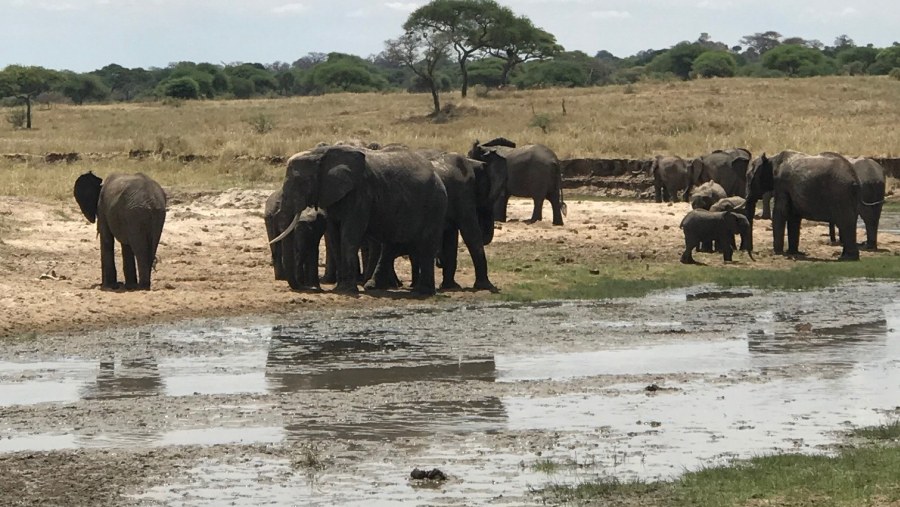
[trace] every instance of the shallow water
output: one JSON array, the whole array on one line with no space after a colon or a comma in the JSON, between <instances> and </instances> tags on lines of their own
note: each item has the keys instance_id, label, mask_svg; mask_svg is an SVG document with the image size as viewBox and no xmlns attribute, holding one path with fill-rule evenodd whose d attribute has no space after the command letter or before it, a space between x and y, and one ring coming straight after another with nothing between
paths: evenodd
<instances>
[{"instance_id":1,"label":"shallow water","mask_svg":"<svg viewBox=\"0 0 900 507\"><path fill-rule=\"evenodd\" d=\"M642 299L588 302L444 306L348 312L265 321L193 322L112 336L112 345L86 346L81 357L0 358L0 438L0 452L193 446L265 445L291 453L306 446L345 442L347 450L333 457L333 465L307 474L280 456L249 456L236 463L228 455L189 463L174 482L148 483L132 497L148 504L215 505L227 499L238 504L312 504L472 503L503 497L508 504L529 503L528 488L605 476L671 479L686 470L774 451L828 452L841 429L884 422L900 403L900 285L891 283L867 282L808 292L715 291L702 288L657 293ZM412 467L444 469L452 479L438 488L422 488L407 479ZM550 475L535 470L532 465L546 459L569 465Z\"/></svg>"}]
</instances>

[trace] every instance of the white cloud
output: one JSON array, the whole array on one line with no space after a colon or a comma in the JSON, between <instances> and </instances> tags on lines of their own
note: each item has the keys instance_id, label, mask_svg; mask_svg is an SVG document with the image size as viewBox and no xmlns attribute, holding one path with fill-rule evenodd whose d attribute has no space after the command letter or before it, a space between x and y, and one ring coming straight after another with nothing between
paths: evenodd
<instances>
[{"instance_id":1,"label":"white cloud","mask_svg":"<svg viewBox=\"0 0 900 507\"><path fill-rule=\"evenodd\" d=\"M841 16L853 16L859 14L859 11L855 8L851 6L848 6L843 9L840 13Z\"/></svg>"},{"instance_id":2,"label":"white cloud","mask_svg":"<svg viewBox=\"0 0 900 507\"><path fill-rule=\"evenodd\" d=\"M359 8L350 11L347 13L347 17L352 18L363 18L367 16L368 15L368 11L364 8Z\"/></svg>"},{"instance_id":3,"label":"white cloud","mask_svg":"<svg viewBox=\"0 0 900 507\"><path fill-rule=\"evenodd\" d=\"M293 3L277 6L271 9L271 12L278 14L298 13L306 10L306 6L300 3Z\"/></svg>"},{"instance_id":4,"label":"white cloud","mask_svg":"<svg viewBox=\"0 0 900 507\"><path fill-rule=\"evenodd\" d=\"M605 10L603 11L593 11L589 14L594 18L601 19L623 19L630 18L631 16L630 12L626 11L612 10Z\"/></svg>"},{"instance_id":5,"label":"white cloud","mask_svg":"<svg viewBox=\"0 0 900 507\"><path fill-rule=\"evenodd\" d=\"M387 2L383 5L391 9L398 10L406 12L412 12L420 6L416 3L412 2Z\"/></svg>"}]
</instances>

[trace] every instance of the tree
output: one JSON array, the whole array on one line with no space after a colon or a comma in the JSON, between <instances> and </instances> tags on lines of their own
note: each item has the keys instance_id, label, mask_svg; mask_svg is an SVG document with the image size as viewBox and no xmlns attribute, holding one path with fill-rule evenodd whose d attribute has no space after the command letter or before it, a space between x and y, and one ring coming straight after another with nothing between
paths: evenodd
<instances>
[{"instance_id":1,"label":"tree","mask_svg":"<svg viewBox=\"0 0 900 507\"><path fill-rule=\"evenodd\" d=\"M314 67L307 76L310 90L314 93L324 93L336 91L363 92L382 90L388 86L385 78L377 74L373 65L366 61L356 56L338 53L330 53L327 61Z\"/></svg>"},{"instance_id":2,"label":"tree","mask_svg":"<svg viewBox=\"0 0 900 507\"><path fill-rule=\"evenodd\" d=\"M427 29L442 33L448 39L455 54L461 77L461 95L466 98L468 87L468 72L467 65L470 58L487 47L491 33L498 28L511 22L515 17L509 8L502 7L494 0L433 0L427 4L415 10L408 18L403 27L406 32L422 29Z\"/></svg>"},{"instance_id":3,"label":"tree","mask_svg":"<svg viewBox=\"0 0 900 507\"><path fill-rule=\"evenodd\" d=\"M695 43L682 42L676 45L667 51L658 55L652 60L648 66L648 71L664 73L670 72L676 75L682 79L689 79L693 64L696 58L707 51L703 46Z\"/></svg>"},{"instance_id":4,"label":"tree","mask_svg":"<svg viewBox=\"0 0 900 507\"><path fill-rule=\"evenodd\" d=\"M730 53L723 51L706 51L698 56L694 61L692 65L692 73L697 76L702 77L730 77L734 76L737 66L735 59Z\"/></svg>"},{"instance_id":5,"label":"tree","mask_svg":"<svg viewBox=\"0 0 900 507\"><path fill-rule=\"evenodd\" d=\"M879 50L873 47L844 46L844 49L839 50L835 57L837 63L842 72L851 75L864 74L867 70L876 60Z\"/></svg>"},{"instance_id":6,"label":"tree","mask_svg":"<svg viewBox=\"0 0 900 507\"><path fill-rule=\"evenodd\" d=\"M506 23L495 28L491 35L488 53L505 61L504 70L502 76L502 84L508 84L510 73L519 65L532 60L542 60L553 57L563 51L563 47L556 42L555 36L536 26L525 15L511 19Z\"/></svg>"},{"instance_id":7,"label":"tree","mask_svg":"<svg viewBox=\"0 0 900 507\"><path fill-rule=\"evenodd\" d=\"M900 45L893 45L893 46L885 48L879 51L873 63L869 69L869 74L883 75L887 75L892 69L900 67Z\"/></svg>"},{"instance_id":8,"label":"tree","mask_svg":"<svg viewBox=\"0 0 900 507\"><path fill-rule=\"evenodd\" d=\"M64 95L70 99L77 105L81 105L87 100L99 101L107 99L111 91L98 76L90 74L79 74L67 71L64 75L60 90Z\"/></svg>"},{"instance_id":9,"label":"tree","mask_svg":"<svg viewBox=\"0 0 900 507\"><path fill-rule=\"evenodd\" d=\"M767 52L777 47L781 44L781 34L775 31L765 31L767 32L756 33L742 37L740 41L742 45L749 47L745 55L751 60L755 60Z\"/></svg>"},{"instance_id":10,"label":"tree","mask_svg":"<svg viewBox=\"0 0 900 507\"><path fill-rule=\"evenodd\" d=\"M452 42L445 33L429 27L417 26L407 31L397 39L392 39L385 42L385 58L408 68L421 80L428 86L432 96L434 109L433 114L440 113L439 82L436 78L436 73L439 63L448 56L448 52Z\"/></svg>"},{"instance_id":11,"label":"tree","mask_svg":"<svg viewBox=\"0 0 900 507\"><path fill-rule=\"evenodd\" d=\"M0 74L0 89L4 96L12 96L24 102L26 106L26 129L32 129L32 102L36 96L51 89L53 85L59 81L59 73L40 67L34 66L8 65Z\"/></svg>"},{"instance_id":12,"label":"tree","mask_svg":"<svg viewBox=\"0 0 900 507\"><path fill-rule=\"evenodd\" d=\"M170 97L184 99L198 99L200 96L200 88L197 82L193 79L189 77L175 77L160 83L163 95Z\"/></svg>"},{"instance_id":13,"label":"tree","mask_svg":"<svg viewBox=\"0 0 900 507\"><path fill-rule=\"evenodd\" d=\"M845 34L843 34L836 37L834 41L834 47L836 51L840 51L848 48L855 47L855 44L852 38Z\"/></svg>"},{"instance_id":14,"label":"tree","mask_svg":"<svg viewBox=\"0 0 900 507\"><path fill-rule=\"evenodd\" d=\"M782 45L767 52L762 58L762 65L767 68L781 71L790 76L806 77L831 73L824 56L820 50L798 45Z\"/></svg>"},{"instance_id":15,"label":"tree","mask_svg":"<svg viewBox=\"0 0 900 507\"><path fill-rule=\"evenodd\" d=\"M256 63L237 63L226 66L224 71L231 79L238 78L246 79L252 82L255 94L264 94L268 92L277 92L279 85L275 78L262 64Z\"/></svg>"}]
</instances>

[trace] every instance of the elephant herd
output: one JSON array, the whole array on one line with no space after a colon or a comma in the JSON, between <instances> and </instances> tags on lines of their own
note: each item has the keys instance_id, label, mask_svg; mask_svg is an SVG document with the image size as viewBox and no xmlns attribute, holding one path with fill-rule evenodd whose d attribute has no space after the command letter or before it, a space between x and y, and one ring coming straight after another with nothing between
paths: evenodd
<instances>
[{"instance_id":1,"label":"elephant herd","mask_svg":"<svg viewBox=\"0 0 900 507\"><path fill-rule=\"evenodd\" d=\"M493 240L494 220L505 221L507 202L511 196L530 197L535 201L531 221L541 221L544 200L551 202L554 225L562 225L566 213L559 160L552 150L540 144L520 146L502 137L485 143L475 142L467 155L437 150L413 150L401 145L323 144L296 154L288 159L282 188L271 195L265 205L264 219L276 279L287 281L291 289L320 289L319 248L324 237L327 263L322 281L335 284L335 292L356 294L360 283L366 289L389 289L401 286L393 265L398 256L408 255L412 270L411 288L416 294L429 295L436 293L435 263L442 269L441 289L461 288L455 279L458 244L460 235L473 261L476 290L497 290L489 278L485 247ZM158 184L143 174L109 176L106 182L88 172L76 180L74 195L88 221L97 221L101 243L102 289L149 289L151 272L165 219L166 198ZM125 275L125 287L117 282L112 241L121 243ZM138 264L140 279L135 275L135 257Z\"/></svg>"},{"instance_id":2,"label":"elephant herd","mask_svg":"<svg viewBox=\"0 0 900 507\"><path fill-rule=\"evenodd\" d=\"M830 223L832 244L836 241L833 229L837 228L842 249L840 260L859 260L859 250L856 235L857 217L862 219L866 229L865 248L877 249L877 232L885 194L885 170L875 161L868 158L847 158L837 153L826 151L815 156L787 149L769 158L765 153L754 159L748 150L736 148L728 150L719 150L691 160L658 156L651 165L657 203L667 199L676 200L680 191L684 201L690 201L693 209L681 223L685 238L685 250L681 258L683 263L693 263L692 252L695 248L705 251L721 250L725 261L731 260L735 234L741 234L741 249L753 253L753 222L758 201L771 199L775 201L771 213L774 254L802 255L799 249L800 224L803 219ZM770 218L765 208L762 218ZM785 251L785 231L788 245Z\"/></svg>"},{"instance_id":3,"label":"elephant herd","mask_svg":"<svg viewBox=\"0 0 900 507\"><path fill-rule=\"evenodd\" d=\"M485 246L492 242L495 221L504 221L510 196L529 197L535 202L530 222L542 220L543 201L551 203L553 225L562 225L566 211L559 160L552 150L540 144L521 146L501 137L485 143L475 142L466 155L438 150L413 150L401 145L322 144L289 157L282 186L266 201L264 218L276 280L285 280L292 289L320 289L320 281L334 283L336 292L356 294L360 283L366 289L389 289L401 286L393 265L398 256L410 257L413 292L424 295L460 287L455 278L460 235L473 261L476 290L498 290L489 279ZM694 208L681 221L686 246L680 261L693 264L692 250L720 251L727 262L733 257L735 234L741 234L741 249L753 253L753 224L757 201L772 198L773 245L775 254L799 255L799 232L801 219L827 222L838 231L843 260L859 259L855 222L860 216L866 227L866 249L876 249L878 224L885 193L885 172L877 162L866 158L849 159L832 151L814 155L791 151L751 158L749 150L733 148L691 159L657 156L651 165L656 201L684 199ZM166 214L166 196L159 184L143 174L109 176L105 181L89 172L77 178L73 193L86 219L97 225L101 246L102 289L148 289ZM116 239L121 245L125 284L118 282L113 250ZM324 237L326 264L323 276L319 275L319 249ZM441 283L436 285L434 265L442 269Z\"/></svg>"}]
</instances>

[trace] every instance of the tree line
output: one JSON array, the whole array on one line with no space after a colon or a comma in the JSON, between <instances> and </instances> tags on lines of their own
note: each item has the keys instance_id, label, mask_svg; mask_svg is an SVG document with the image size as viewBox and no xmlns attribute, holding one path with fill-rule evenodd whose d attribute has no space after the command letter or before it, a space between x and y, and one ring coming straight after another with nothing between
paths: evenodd
<instances>
[{"instance_id":1,"label":"tree line","mask_svg":"<svg viewBox=\"0 0 900 507\"><path fill-rule=\"evenodd\" d=\"M386 41L383 50L366 58L342 53L310 53L292 62L222 64L177 62L162 68L127 68L115 63L87 73L54 70L35 66L11 65L0 71L0 98L5 106L24 104L27 114L23 126L30 128L33 101L74 103L174 99L237 99L349 92L406 91L432 93L435 114L440 110L440 93L458 88L465 97L472 86L533 88L550 87L578 87L633 83L645 79L667 80L741 76L760 77L802 77L826 75L893 75L900 80L900 42L884 48L857 44L846 35L839 35L832 44L767 31L744 36L738 45L730 46L702 34L694 41L683 41L665 49L647 49L626 57L618 57L602 49L592 56L580 51L568 51L557 42L555 36L493 0L434 0L411 13L397 38Z\"/></svg>"}]
</instances>

